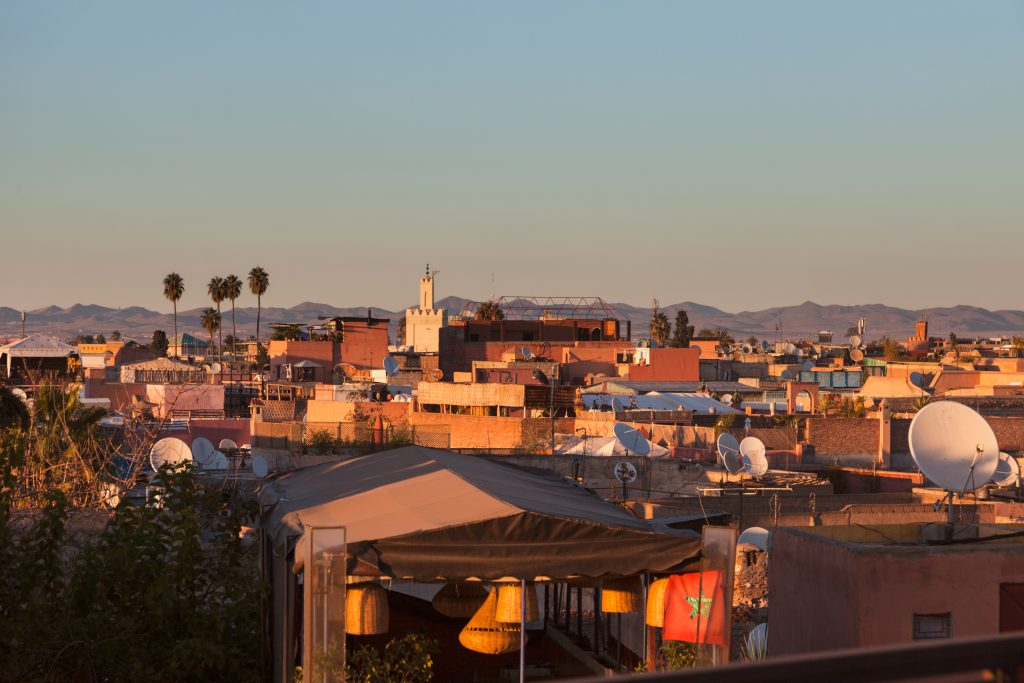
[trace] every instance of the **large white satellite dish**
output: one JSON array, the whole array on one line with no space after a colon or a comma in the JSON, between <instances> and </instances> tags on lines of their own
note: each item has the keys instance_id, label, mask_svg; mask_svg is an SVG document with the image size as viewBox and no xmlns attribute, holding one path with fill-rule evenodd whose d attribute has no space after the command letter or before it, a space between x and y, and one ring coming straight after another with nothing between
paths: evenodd
<instances>
[{"instance_id":1,"label":"large white satellite dish","mask_svg":"<svg viewBox=\"0 0 1024 683\"><path fill-rule=\"evenodd\" d=\"M999 462L999 450L996 438L991 428L981 415L964 405L951 401L939 401L927 405L916 414L909 429L909 443L912 457L919 468L934 484L953 493L961 494L978 489L991 480Z\"/></svg>"},{"instance_id":2,"label":"large white satellite dish","mask_svg":"<svg viewBox=\"0 0 1024 683\"><path fill-rule=\"evenodd\" d=\"M1018 463L1015 458L1004 452L999 453L999 460L994 474L990 482L996 486L1004 488L1014 486L1019 479L1020 473L1020 468Z\"/></svg>"},{"instance_id":3,"label":"large white satellite dish","mask_svg":"<svg viewBox=\"0 0 1024 683\"><path fill-rule=\"evenodd\" d=\"M616 438L629 453L639 456L645 456L649 455L651 448L651 444L640 431L624 423L618 423L613 427L613 432Z\"/></svg>"},{"instance_id":4,"label":"large white satellite dish","mask_svg":"<svg viewBox=\"0 0 1024 683\"><path fill-rule=\"evenodd\" d=\"M765 454L766 449L764 443L756 437L746 437L739 443L739 448L743 464L743 469L756 478L763 476L768 471L768 463Z\"/></svg>"},{"instance_id":5,"label":"large white satellite dish","mask_svg":"<svg viewBox=\"0 0 1024 683\"><path fill-rule=\"evenodd\" d=\"M764 528L755 526L747 529L740 534L737 540L737 545L747 544L752 545L758 548L762 551L767 551L768 545L769 531Z\"/></svg>"},{"instance_id":6,"label":"large white satellite dish","mask_svg":"<svg viewBox=\"0 0 1024 683\"><path fill-rule=\"evenodd\" d=\"M10 390L11 394L15 396L20 399L23 403L28 404L29 399L26 392L20 388L15 387Z\"/></svg>"},{"instance_id":7,"label":"large white satellite dish","mask_svg":"<svg viewBox=\"0 0 1024 683\"><path fill-rule=\"evenodd\" d=\"M261 479L267 476L269 469L268 463L264 457L260 455L256 455L252 457L251 470L255 476Z\"/></svg>"},{"instance_id":8,"label":"large white satellite dish","mask_svg":"<svg viewBox=\"0 0 1024 683\"><path fill-rule=\"evenodd\" d=\"M169 437L158 440L152 447L150 451L150 462L153 470L158 471L163 464L178 464L192 461L192 452L188 445L182 440L172 437Z\"/></svg>"},{"instance_id":9,"label":"large white satellite dish","mask_svg":"<svg viewBox=\"0 0 1024 683\"><path fill-rule=\"evenodd\" d=\"M228 469L228 460L224 453L216 450L212 455L210 465L205 469L221 471Z\"/></svg>"},{"instance_id":10,"label":"large white satellite dish","mask_svg":"<svg viewBox=\"0 0 1024 683\"><path fill-rule=\"evenodd\" d=\"M193 440L191 448L193 460L205 468L211 463L212 457L215 450L211 441L204 437L198 437Z\"/></svg>"},{"instance_id":11,"label":"large white satellite dish","mask_svg":"<svg viewBox=\"0 0 1024 683\"><path fill-rule=\"evenodd\" d=\"M859 347L862 342L862 338L858 335L852 335L849 340L852 347Z\"/></svg>"},{"instance_id":12,"label":"large white satellite dish","mask_svg":"<svg viewBox=\"0 0 1024 683\"><path fill-rule=\"evenodd\" d=\"M220 441L218 446L218 450L224 452L222 451L238 450L238 446L233 440L225 438Z\"/></svg>"},{"instance_id":13,"label":"large white satellite dish","mask_svg":"<svg viewBox=\"0 0 1024 683\"><path fill-rule=\"evenodd\" d=\"M719 456L726 470L731 474L737 474L744 468L741 460L739 443L733 435L727 432L723 432L717 439L717 448Z\"/></svg>"},{"instance_id":14,"label":"large white satellite dish","mask_svg":"<svg viewBox=\"0 0 1024 683\"><path fill-rule=\"evenodd\" d=\"M784 348L787 355L797 355L798 349L794 344L790 343L786 343Z\"/></svg>"}]
</instances>

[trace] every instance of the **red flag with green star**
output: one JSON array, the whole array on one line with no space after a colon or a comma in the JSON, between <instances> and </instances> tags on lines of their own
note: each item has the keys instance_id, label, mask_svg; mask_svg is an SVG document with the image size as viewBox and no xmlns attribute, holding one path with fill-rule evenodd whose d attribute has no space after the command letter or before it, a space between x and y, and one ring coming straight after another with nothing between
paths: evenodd
<instances>
[{"instance_id":1,"label":"red flag with green star","mask_svg":"<svg viewBox=\"0 0 1024 683\"><path fill-rule=\"evenodd\" d=\"M664 640L677 640L689 642L722 645L727 644L724 591L721 582L721 573L713 570L670 576L666 594L666 609L663 636Z\"/></svg>"}]
</instances>

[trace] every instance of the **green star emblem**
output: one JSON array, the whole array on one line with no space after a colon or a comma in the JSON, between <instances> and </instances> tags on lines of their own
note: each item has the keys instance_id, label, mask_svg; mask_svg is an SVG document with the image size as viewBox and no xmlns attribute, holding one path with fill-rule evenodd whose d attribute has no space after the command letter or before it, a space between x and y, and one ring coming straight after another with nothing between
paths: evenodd
<instances>
[{"instance_id":1,"label":"green star emblem","mask_svg":"<svg viewBox=\"0 0 1024 683\"><path fill-rule=\"evenodd\" d=\"M691 611L690 618L693 619L697 617L699 612L701 617L709 617L712 602L712 598L707 598L701 593L700 597L687 597L686 600L691 607Z\"/></svg>"}]
</instances>

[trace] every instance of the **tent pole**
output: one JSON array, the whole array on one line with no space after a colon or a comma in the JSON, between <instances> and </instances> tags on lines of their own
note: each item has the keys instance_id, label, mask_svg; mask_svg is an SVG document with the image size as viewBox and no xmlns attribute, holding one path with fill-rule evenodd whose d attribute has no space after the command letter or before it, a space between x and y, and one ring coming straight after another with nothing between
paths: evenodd
<instances>
[{"instance_id":1,"label":"tent pole","mask_svg":"<svg viewBox=\"0 0 1024 683\"><path fill-rule=\"evenodd\" d=\"M520 640L519 677L519 683L525 683L525 656L526 634L526 597L527 583L525 579L521 579L521 584L520 627L521 625Z\"/></svg>"}]
</instances>

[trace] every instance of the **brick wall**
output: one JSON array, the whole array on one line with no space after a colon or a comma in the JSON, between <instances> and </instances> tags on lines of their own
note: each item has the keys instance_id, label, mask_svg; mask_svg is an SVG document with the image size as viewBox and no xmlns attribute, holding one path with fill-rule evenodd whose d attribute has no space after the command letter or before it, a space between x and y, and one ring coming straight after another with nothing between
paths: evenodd
<instances>
[{"instance_id":1,"label":"brick wall","mask_svg":"<svg viewBox=\"0 0 1024 683\"><path fill-rule=\"evenodd\" d=\"M446 425L450 427L450 447L454 449L513 449L529 446L547 448L550 438L550 420L546 418L522 418L482 416L415 412L410 414L409 421L411 425ZM555 419L555 428L556 434L572 433L575 425L574 419Z\"/></svg>"},{"instance_id":2,"label":"brick wall","mask_svg":"<svg viewBox=\"0 0 1024 683\"><path fill-rule=\"evenodd\" d=\"M816 455L869 455L873 457L878 452L879 436L879 421L875 419L809 417L807 421L807 440L814 445Z\"/></svg>"}]
</instances>

